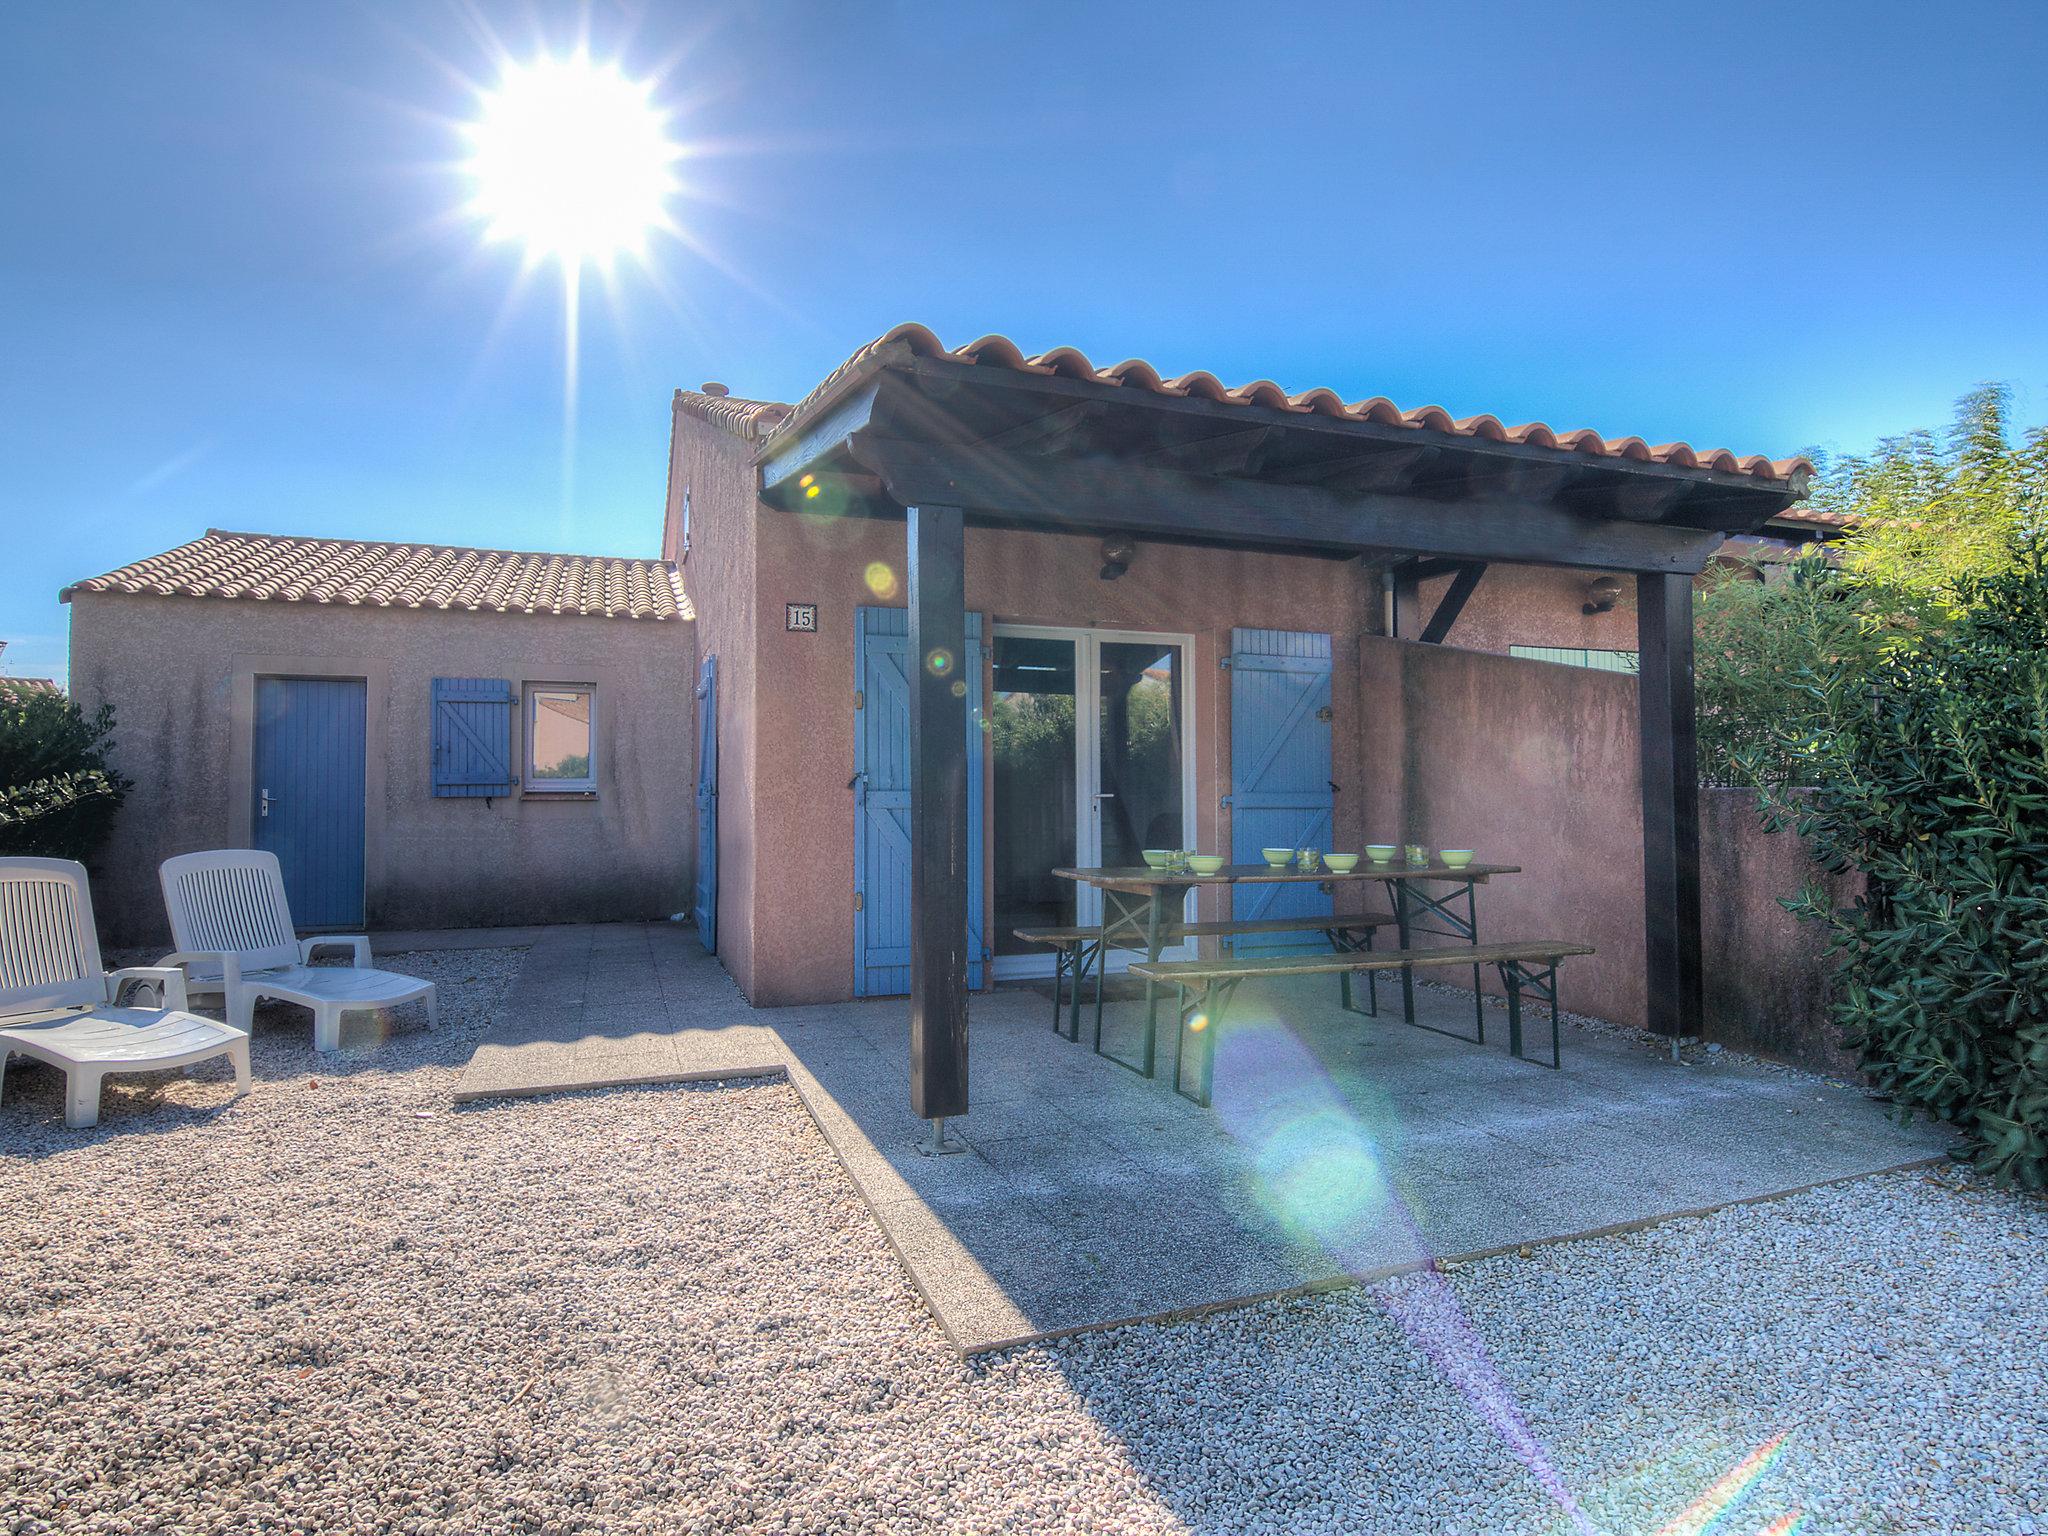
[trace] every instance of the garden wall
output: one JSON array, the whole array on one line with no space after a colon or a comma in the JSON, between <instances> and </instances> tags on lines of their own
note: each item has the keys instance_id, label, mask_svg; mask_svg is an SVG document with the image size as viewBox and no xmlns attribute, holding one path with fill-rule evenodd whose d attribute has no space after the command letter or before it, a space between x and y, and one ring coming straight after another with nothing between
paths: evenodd
<instances>
[{"instance_id":1,"label":"garden wall","mask_svg":"<svg viewBox=\"0 0 2048 1536\"><path fill-rule=\"evenodd\" d=\"M1566 964L1563 995L1566 1008L1638 1027L1647 1021L1637 689L1632 677L1448 647L1367 637L1360 641L1361 784L1368 841L1474 848L1481 862L1519 865L1523 871L1480 887L1478 901L1482 937L1573 939L1595 945L1596 955ZM1839 1071L1848 1065L1824 1016L1824 966L1813 935L1775 904L1803 884L1808 861L1796 836L1763 832L1747 791L1709 790L1702 797L1702 886L1708 1039L1805 1065Z\"/></svg>"}]
</instances>

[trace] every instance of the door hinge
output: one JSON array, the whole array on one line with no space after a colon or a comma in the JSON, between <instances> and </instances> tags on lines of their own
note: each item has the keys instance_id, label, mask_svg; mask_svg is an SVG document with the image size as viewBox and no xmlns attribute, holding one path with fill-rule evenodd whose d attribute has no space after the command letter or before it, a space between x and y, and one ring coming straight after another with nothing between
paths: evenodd
<instances>
[{"instance_id":1,"label":"door hinge","mask_svg":"<svg viewBox=\"0 0 2048 1536\"><path fill-rule=\"evenodd\" d=\"M1328 723L1334 719L1332 706L1325 705L1317 710L1316 718L1319 722Z\"/></svg>"},{"instance_id":2,"label":"door hinge","mask_svg":"<svg viewBox=\"0 0 2048 1536\"><path fill-rule=\"evenodd\" d=\"M1225 794L1219 797L1219 809L1231 809L1233 805L1233 795Z\"/></svg>"},{"instance_id":3,"label":"door hinge","mask_svg":"<svg viewBox=\"0 0 2048 1536\"><path fill-rule=\"evenodd\" d=\"M854 704L854 708L858 711L864 709L864 690L856 690Z\"/></svg>"},{"instance_id":4,"label":"door hinge","mask_svg":"<svg viewBox=\"0 0 2048 1536\"><path fill-rule=\"evenodd\" d=\"M1219 659L1219 668L1222 670L1232 670L1233 657L1226 655Z\"/></svg>"},{"instance_id":5,"label":"door hinge","mask_svg":"<svg viewBox=\"0 0 2048 1536\"><path fill-rule=\"evenodd\" d=\"M864 911L864 900L863 893L856 891L854 894L854 911L859 912Z\"/></svg>"}]
</instances>

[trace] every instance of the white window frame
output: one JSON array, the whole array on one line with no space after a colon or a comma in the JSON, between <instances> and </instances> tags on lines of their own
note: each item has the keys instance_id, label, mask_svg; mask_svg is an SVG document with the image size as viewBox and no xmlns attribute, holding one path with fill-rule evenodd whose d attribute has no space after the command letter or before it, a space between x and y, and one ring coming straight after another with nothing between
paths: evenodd
<instances>
[{"instance_id":1,"label":"white window frame","mask_svg":"<svg viewBox=\"0 0 2048 1536\"><path fill-rule=\"evenodd\" d=\"M550 682L526 682L524 686L524 727L522 747L522 783L525 793L539 795L554 794L591 795L596 794L599 769L599 702L597 685L589 683ZM588 694L589 703L588 739L589 743L589 773L578 779L542 778L535 775L534 748L537 737L537 713L541 694L576 692Z\"/></svg>"}]
</instances>

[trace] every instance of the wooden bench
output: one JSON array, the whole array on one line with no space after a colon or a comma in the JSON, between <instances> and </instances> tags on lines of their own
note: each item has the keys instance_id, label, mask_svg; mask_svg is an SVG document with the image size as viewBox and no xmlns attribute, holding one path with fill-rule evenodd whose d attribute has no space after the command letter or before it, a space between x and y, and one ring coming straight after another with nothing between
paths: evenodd
<instances>
[{"instance_id":1,"label":"wooden bench","mask_svg":"<svg viewBox=\"0 0 2048 1536\"><path fill-rule=\"evenodd\" d=\"M1336 953L1370 952L1375 929L1396 923L1392 914L1334 914L1237 921L1174 922L1161 937L1173 945L1189 938L1217 937L1226 939L1303 932L1323 932ZM1063 984L1072 979L1067 1040L1079 1041L1080 986L1092 965L1096 965L1098 1002L1101 989L1100 953L1103 929L1098 926L1044 926L1014 928L1015 936L1027 942L1047 945L1054 948L1053 1031L1060 1034ZM1371 995L1371 1012L1377 1014L1376 988ZM1349 982L1347 978L1344 999L1350 1004Z\"/></svg>"},{"instance_id":2,"label":"wooden bench","mask_svg":"<svg viewBox=\"0 0 2048 1536\"><path fill-rule=\"evenodd\" d=\"M1387 970L1435 966L1492 965L1499 969L1508 1005L1511 1056L1541 1065L1522 1051L1522 1009L1525 991L1551 1011L1552 1068L1561 1066L1556 970L1562 958L1595 953L1590 946L1562 941L1536 941L1296 956L1266 956L1214 961L1139 961L1129 966L1130 974L1178 987L1180 1017L1174 1091L1206 1107L1211 1101L1216 1037L1238 986L1248 979L1333 974L1345 978ZM1192 1093L1183 1085L1191 1037L1197 1043L1197 1084Z\"/></svg>"}]
</instances>

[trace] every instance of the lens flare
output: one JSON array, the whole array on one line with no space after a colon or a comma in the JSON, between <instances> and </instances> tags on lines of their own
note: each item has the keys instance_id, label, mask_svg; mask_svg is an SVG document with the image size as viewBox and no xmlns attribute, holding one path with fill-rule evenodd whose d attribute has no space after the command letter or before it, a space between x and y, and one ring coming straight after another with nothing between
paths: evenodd
<instances>
[{"instance_id":1,"label":"lens flare","mask_svg":"<svg viewBox=\"0 0 2048 1536\"><path fill-rule=\"evenodd\" d=\"M896 596L899 586L897 576L888 564L879 560L870 563L864 571L864 581L871 594L883 600Z\"/></svg>"},{"instance_id":2,"label":"lens flare","mask_svg":"<svg viewBox=\"0 0 2048 1536\"><path fill-rule=\"evenodd\" d=\"M1754 1449L1674 1518L1659 1529L1655 1536L1703 1536L1730 1512L1782 1454L1789 1436L1783 1431ZM1787 1536L1798 1529L1804 1517L1796 1510L1773 1521L1760 1532L1760 1536Z\"/></svg>"},{"instance_id":3,"label":"lens flare","mask_svg":"<svg viewBox=\"0 0 2048 1536\"><path fill-rule=\"evenodd\" d=\"M1390 1236L1400 1261L1417 1265L1419 1271L1374 1289L1375 1297L1418 1351L1431 1361L1514 1454L1578 1533L1593 1536L1595 1529L1532 1429L1441 1272L1404 1200L1387 1180L1370 1135L1313 1053L1277 1019L1248 1019L1217 1036L1215 1109L1237 1141L1252 1152L1262 1193L1279 1219L1300 1239L1315 1242L1344 1270L1357 1276L1386 1268Z\"/></svg>"},{"instance_id":4,"label":"lens flare","mask_svg":"<svg viewBox=\"0 0 2048 1536\"><path fill-rule=\"evenodd\" d=\"M954 669L954 658L952 653L944 647L936 647L927 654L925 662L927 669L935 676L945 676Z\"/></svg>"}]
</instances>

